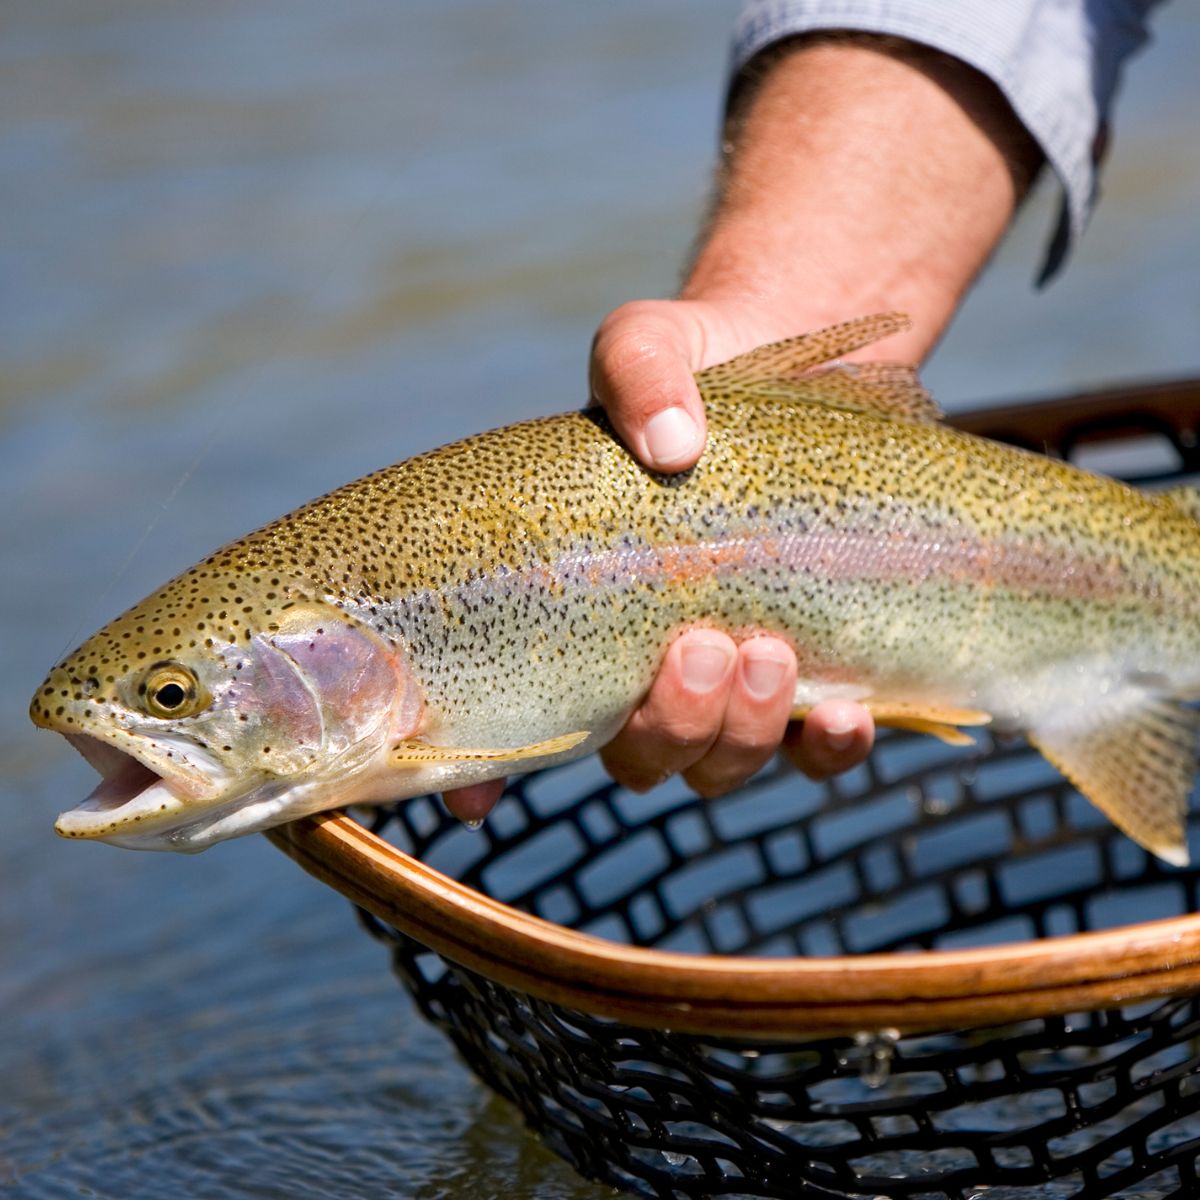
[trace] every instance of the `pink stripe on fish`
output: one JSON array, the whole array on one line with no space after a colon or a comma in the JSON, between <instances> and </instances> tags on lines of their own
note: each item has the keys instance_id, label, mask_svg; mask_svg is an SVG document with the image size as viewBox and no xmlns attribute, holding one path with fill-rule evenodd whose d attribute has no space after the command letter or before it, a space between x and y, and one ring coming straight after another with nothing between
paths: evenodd
<instances>
[{"instance_id":1,"label":"pink stripe on fish","mask_svg":"<svg viewBox=\"0 0 1200 1200\"><path fill-rule=\"evenodd\" d=\"M783 568L833 582L899 582L914 585L942 581L1058 599L1117 600L1170 603L1158 581L1131 572L1115 555L1092 558L1050 541L986 541L957 529L926 529L919 532L838 531L786 532L652 546L636 544L600 551L576 553L556 560L549 569L558 586L582 585L596 587L658 581L685 584L749 569Z\"/></svg>"}]
</instances>

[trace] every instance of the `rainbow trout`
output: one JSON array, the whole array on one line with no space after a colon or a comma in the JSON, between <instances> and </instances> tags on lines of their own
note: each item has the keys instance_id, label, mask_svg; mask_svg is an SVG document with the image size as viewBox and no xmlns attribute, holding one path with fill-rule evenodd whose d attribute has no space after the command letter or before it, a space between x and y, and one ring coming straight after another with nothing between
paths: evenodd
<instances>
[{"instance_id":1,"label":"rainbow trout","mask_svg":"<svg viewBox=\"0 0 1200 1200\"><path fill-rule=\"evenodd\" d=\"M594 409L517 424L421 455L347 485L214 553L99 631L53 669L30 705L34 722L63 734L104 777L88 798L58 819L58 833L134 848L191 851L329 807L396 800L582 756L612 737L647 690L669 641L682 628L704 622L743 637L764 629L789 639L800 660L796 715L829 696L863 701L880 723L925 731L957 743L974 724L1022 732L1129 836L1172 864L1187 862L1183 816L1195 773L1196 716L1185 703L1200 696L1200 493L1183 489L1156 495L945 427L908 367L836 362L837 357L905 327L901 316L874 316L762 348L697 375L711 431L699 466L670 478L641 468Z\"/></svg>"}]
</instances>

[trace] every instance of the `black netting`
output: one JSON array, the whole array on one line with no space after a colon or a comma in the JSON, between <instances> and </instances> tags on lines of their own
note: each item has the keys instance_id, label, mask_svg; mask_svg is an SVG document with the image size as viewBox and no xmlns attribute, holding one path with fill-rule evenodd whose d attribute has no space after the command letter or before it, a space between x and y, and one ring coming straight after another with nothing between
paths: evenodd
<instances>
[{"instance_id":1,"label":"black netting","mask_svg":"<svg viewBox=\"0 0 1200 1200\"><path fill-rule=\"evenodd\" d=\"M427 1017L445 1031L480 1078L517 1104L548 1143L584 1173L646 1196L969 1197L986 1186L1010 1188L988 1196L1105 1197L1162 1172L1153 1196L1196 1196L1200 1135L1200 1007L1192 996L1120 1010L1023 1021L1019 1025L896 1038L887 1031L792 1044L722 1041L631 1027L529 998L447 962L366 915L370 928L393 943L397 969ZM411 801L379 815L374 828L404 849L476 888L543 917L623 942L696 952L830 955L1011 942L1184 914L1196 908L1200 871L1169 869L1121 836L1026 746L989 743L965 753L913 736L886 736L865 767L821 786L774 768L731 797L706 803L671 785L637 797L607 782L592 763L579 764L516 782L482 830L462 828L432 800ZM1192 823L1193 855L1200 840L1199 812Z\"/></svg>"},{"instance_id":2,"label":"black netting","mask_svg":"<svg viewBox=\"0 0 1200 1200\"><path fill-rule=\"evenodd\" d=\"M1125 1196L1200 1196L1200 1003L1190 995L1124 1009L1032 1019L1011 1026L900 1037L886 1030L792 1044L720 1040L632 1027L529 998L446 961L364 913L371 930L391 943L398 971L426 1017L442 1029L481 1078L520 1107L532 1127L584 1174L644 1196L871 1197L941 1200ZM985 733L970 751L906 735L885 736L865 766L823 785L774 767L731 796L705 803L674 782L640 797L614 786L590 760L516 782L480 831L459 826L432 798L409 801L377 815L373 829L414 855L475 888L539 916L621 942L683 951L767 955L851 955L1013 942L1094 930L1196 911L1200 869L1169 869L1119 834L1025 743L997 743ZM1196 468L1196 442L1175 440L1173 469L1147 472L1162 480ZM1189 828L1193 862L1200 856L1200 811Z\"/></svg>"}]
</instances>

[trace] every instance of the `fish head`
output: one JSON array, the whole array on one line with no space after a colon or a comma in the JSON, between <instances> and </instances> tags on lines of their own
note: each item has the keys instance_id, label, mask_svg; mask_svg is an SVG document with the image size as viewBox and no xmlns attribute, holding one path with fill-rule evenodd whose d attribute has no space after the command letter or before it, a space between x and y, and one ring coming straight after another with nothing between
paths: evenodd
<instances>
[{"instance_id":1,"label":"fish head","mask_svg":"<svg viewBox=\"0 0 1200 1200\"><path fill-rule=\"evenodd\" d=\"M34 697L29 710L35 724L62 733L103 778L83 803L59 816L55 830L64 837L99 840L130 848L192 851L326 808L367 798L372 775L383 768L389 748L416 727L423 705L404 668L400 651L374 629L330 601L305 595L275 579L269 591L257 597L243 580L205 589L218 595L217 605L185 602L188 589L177 580L96 633L54 667Z\"/></svg>"}]
</instances>

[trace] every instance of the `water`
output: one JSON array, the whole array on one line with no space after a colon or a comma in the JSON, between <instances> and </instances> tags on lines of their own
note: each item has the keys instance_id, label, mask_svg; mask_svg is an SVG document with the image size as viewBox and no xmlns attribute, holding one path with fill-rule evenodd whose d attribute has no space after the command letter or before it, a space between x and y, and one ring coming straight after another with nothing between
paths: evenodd
<instances>
[{"instance_id":1,"label":"water","mask_svg":"<svg viewBox=\"0 0 1200 1200\"><path fill-rule=\"evenodd\" d=\"M855 1034L854 1043L857 1053L861 1080L869 1089L880 1089L886 1085L890 1077L896 1044L901 1034L895 1029L864 1031Z\"/></svg>"},{"instance_id":2,"label":"water","mask_svg":"<svg viewBox=\"0 0 1200 1200\"><path fill-rule=\"evenodd\" d=\"M143 855L57 841L51 819L90 788L91 771L55 739L29 729L23 707L45 668L74 641L214 546L350 477L471 430L581 403L587 343L599 317L623 299L671 291L705 196L732 5L714 1L686 6L443 3L325 5L299 0L168 6L129 0L8 4L0 47L0 279L0 497L3 525L0 852L0 1188L20 1197L509 1197L557 1200L605 1196L544 1151L423 1026L345 905L257 837L192 858ZM1200 50L1200 14L1179 3L1163 14L1159 47L1133 69L1101 212L1068 276L1038 297L1029 292L1051 198L1032 206L927 373L947 404L1134 378L1200 372L1195 60Z\"/></svg>"}]
</instances>

